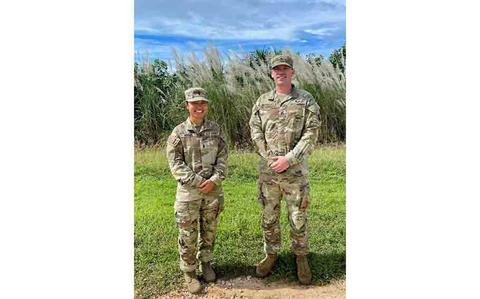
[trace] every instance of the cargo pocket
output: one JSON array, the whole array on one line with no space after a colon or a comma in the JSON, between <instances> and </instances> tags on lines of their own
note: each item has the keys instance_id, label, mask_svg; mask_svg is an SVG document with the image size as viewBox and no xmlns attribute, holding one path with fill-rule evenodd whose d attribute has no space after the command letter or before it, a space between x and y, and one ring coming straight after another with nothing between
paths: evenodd
<instances>
[{"instance_id":1,"label":"cargo pocket","mask_svg":"<svg viewBox=\"0 0 480 299\"><path fill-rule=\"evenodd\" d=\"M262 208L264 207L265 203L265 197L263 191L263 185L265 184L264 182L259 180L257 186L258 190L256 191L258 192L257 197L258 202Z\"/></svg>"},{"instance_id":2,"label":"cargo pocket","mask_svg":"<svg viewBox=\"0 0 480 299\"><path fill-rule=\"evenodd\" d=\"M174 214L176 223L178 228L183 229L188 229L191 225L192 221L192 217L188 211L188 203L185 203L175 202L174 209Z\"/></svg>"},{"instance_id":3,"label":"cargo pocket","mask_svg":"<svg viewBox=\"0 0 480 299\"><path fill-rule=\"evenodd\" d=\"M309 183L306 183L306 184L302 186L300 190L301 192L301 202L299 208L299 210L304 211L307 209L310 204L310 198L309 194L310 188Z\"/></svg>"}]
</instances>

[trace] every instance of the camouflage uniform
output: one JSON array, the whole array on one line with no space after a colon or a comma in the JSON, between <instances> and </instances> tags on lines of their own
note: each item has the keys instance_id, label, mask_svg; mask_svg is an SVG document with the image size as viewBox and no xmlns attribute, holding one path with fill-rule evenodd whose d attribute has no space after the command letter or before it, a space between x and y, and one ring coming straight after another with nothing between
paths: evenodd
<instances>
[{"instance_id":1,"label":"camouflage uniform","mask_svg":"<svg viewBox=\"0 0 480 299\"><path fill-rule=\"evenodd\" d=\"M227 166L227 147L218 125L205 119L201 126L197 127L188 119L174 129L167 142L167 156L171 173L178 182L176 195L175 210L175 217L179 230L178 246L180 255L180 267L182 271L187 272L195 271L197 267L197 259L203 262L210 262L213 258L213 251L218 214L223 210L223 196L222 181L226 178ZM198 188L201 183L208 179L216 185L211 192L206 194L201 193ZM195 257L197 251L198 227L200 222L200 237L198 253Z\"/></svg>"},{"instance_id":2,"label":"camouflage uniform","mask_svg":"<svg viewBox=\"0 0 480 299\"><path fill-rule=\"evenodd\" d=\"M289 95L276 95L275 90L261 95L253 107L250 121L251 137L260 155L259 166L258 198L262 208L262 226L264 234L264 249L267 254L277 254L280 248L280 202L282 195L287 202L289 221L291 229L292 248L295 255L308 255L307 218L306 207L309 201L309 188L307 158L312 151L316 142L320 126L319 113L319 107L310 93L293 86ZM288 169L282 173L277 173L269 167L273 156L286 156L290 165ZM302 204L305 208L301 209Z\"/></svg>"}]
</instances>

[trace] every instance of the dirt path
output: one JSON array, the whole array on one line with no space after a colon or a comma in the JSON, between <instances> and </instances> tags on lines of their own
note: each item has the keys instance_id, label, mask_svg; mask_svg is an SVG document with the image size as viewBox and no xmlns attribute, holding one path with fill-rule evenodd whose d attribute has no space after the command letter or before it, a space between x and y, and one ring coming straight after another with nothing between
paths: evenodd
<instances>
[{"instance_id":1,"label":"dirt path","mask_svg":"<svg viewBox=\"0 0 480 299\"><path fill-rule=\"evenodd\" d=\"M184 298L229 298L233 299L242 298L266 298L270 299L279 298L309 298L332 299L342 299L346 298L346 294L345 281L340 281L324 286L302 286L297 283L274 282L266 284L260 279L248 276L246 277L240 277L230 280L219 280L215 283L203 285L204 289L200 294L196 295L189 294L185 289L183 290L169 293L157 298L169 298L173 299Z\"/></svg>"}]
</instances>

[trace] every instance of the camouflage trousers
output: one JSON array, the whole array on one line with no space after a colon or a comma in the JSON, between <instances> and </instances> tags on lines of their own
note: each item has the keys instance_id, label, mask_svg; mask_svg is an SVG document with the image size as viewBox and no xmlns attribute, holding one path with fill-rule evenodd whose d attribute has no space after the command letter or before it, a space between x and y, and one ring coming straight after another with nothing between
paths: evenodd
<instances>
[{"instance_id":1,"label":"camouflage trousers","mask_svg":"<svg viewBox=\"0 0 480 299\"><path fill-rule=\"evenodd\" d=\"M307 177L300 177L296 178L288 177L284 177L260 176L259 183L259 194L258 198L262 208L262 222L264 245L264 249L267 254L279 253L281 245L280 211L282 197L285 199L288 211L288 216L290 227L290 234L292 242L292 250L295 255L308 255L307 218L307 209L309 202L309 183Z\"/></svg>"},{"instance_id":2,"label":"camouflage trousers","mask_svg":"<svg viewBox=\"0 0 480 299\"><path fill-rule=\"evenodd\" d=\"M223 193L218 193L204 196L192 201L180 201L177 199L174 206L176 223L179 229L178 246L180 257L180 269L184 272L196 271L198 264L198 259L202 262L210 262L213 258L213 251L215 240L217 221L218 216L221 211L220 202L223 201ZM198 242L198 253L197 250L197 240Z\"/></svg>"}]
</instances>

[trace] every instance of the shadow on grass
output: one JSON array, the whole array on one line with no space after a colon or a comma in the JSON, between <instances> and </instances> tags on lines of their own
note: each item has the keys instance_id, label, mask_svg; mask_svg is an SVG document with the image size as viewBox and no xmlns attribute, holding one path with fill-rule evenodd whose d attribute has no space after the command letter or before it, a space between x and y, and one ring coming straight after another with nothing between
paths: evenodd
<instances>
[{"instance_id":1,"label":"shadow on grass","mask_svg":"<svg viewBox=\"0 0 480 299\"><path fill-rule=\"evenodd\" d=\"M312 252L308 256L308 258L312 273L312 285L324 285L337 280L341 280L345 278L346 270L346 256L345 252L338 253L320 254ZM296 271L296 267L295 256L291 253L284 252L279 255L279 259L271 275L264 279L265 284L273 283L278 281L294 283L298 281ZM255 277L255 265L246 264L241 262L235 263L222 263L216 264L217 277L222 280L230 280L238 277L247 276ZM253 289L259 286L252 286Z\"/></svg>"},{"instance_id":2,"label":"shadow on grass","mask_svg":"<svg viewBox=\"0 0 480 299\"><path fill-rule=\"evenodd\" d=\"M241 262L240 262L232 264L228 263L221 264L223 263L217 264L216 263L215 269L218 278L223 280L227 280L242 276L254 276L255 274L255 265L246 264Z\"/></svg>"}]
</instances>

